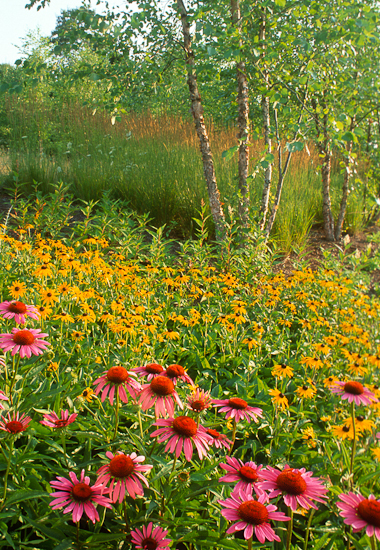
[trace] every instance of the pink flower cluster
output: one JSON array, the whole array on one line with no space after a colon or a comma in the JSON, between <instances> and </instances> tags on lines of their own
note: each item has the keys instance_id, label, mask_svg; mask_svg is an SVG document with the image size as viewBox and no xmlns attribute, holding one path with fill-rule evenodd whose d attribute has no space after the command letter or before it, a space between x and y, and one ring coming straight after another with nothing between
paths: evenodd
<instances>
[{"instance_id":1,"label":"pink flower cluster","mask_svg":"<svg viewBox=\"0 0 380 550\"><path fill-rule=\"evenodd\" d=\"M236 522L227 529L227 533L243 530L245 539L250 539L254 533L259 542L263 543L267 540L280 542L280 538L276 534L270 524L269 520L282 521L288 521L292 519L281 512L276 512L277 507L269 503L270 499L282 495L285 503L294 512L298 506L307 510L311 508L317 508L313 501L324 503L326 497L327 489L319 478L313 477L312 472L308 472L303 468L297 470L286 465L282 471L269 466L265 468L261 465L256 465L253 461L245 462L232 457L226 457L227 463L220 465L228 473L219 479L220 482L237 482L230 497L218 502L224 507L221 512L225 519ZM254 491L256 498L252 495Z\"/></svg>"}]
</instances>

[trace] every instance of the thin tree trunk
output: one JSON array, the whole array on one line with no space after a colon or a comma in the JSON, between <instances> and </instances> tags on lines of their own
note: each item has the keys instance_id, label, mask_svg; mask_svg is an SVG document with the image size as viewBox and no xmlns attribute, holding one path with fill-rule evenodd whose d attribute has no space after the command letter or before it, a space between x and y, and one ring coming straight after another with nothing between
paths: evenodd
<instances>
[{"instance_id":1,"label":"thin tree trunk","mask_svg":"<svg viewBox=\"0 0 380 550\"><path fill-rule=\"evenodd\" d=\"M194 66L195 61L191 43L190 28L188 20L187 13L183 0L177 0L177 5L181 18L184 41L184 48L186 56L187 70L188 77L187 82L189 87L191 103L191 108L200 145L203 162L203 166L208 192L211 213L214 221L216 233L216 239L219 241L223 240L225 235L225 219L220 200L220 195L217 184L213 159L210 146L209 139L204 121L202 104L197 82Z\"/></svg>"},{"instance_id":2,"label":"thin tree trunk","mask_svg":"<svg viewBox=\"0 0 380 550\"><path fill-rule=\"evenodd\" d=\"M353 145L353 141L347 142L346 149L347 155L345 159L345 168L343 184L342 191L342 197L341 201L339 214L335 229L335 240L339 241L341 237L344 222L346 213L347 206L347 202L349 191L349 181L352 174L352 170L351 169L353 160L351 156L352 149ZM354 130L353 129L355 124L355 116L351 119L350 131Z\"/></svg>"},{"instance_id":3,"label":"thin tree trunk","mask_svg":"<svg viewBox=\"0 0 380 550\"><path fill-rule=\"evenodd\" d=\"M317 143L319 154L322 161L321 168L322 184L323 206L323 213L324 229L326 240L331 241L335 241L334 226L333 214L332 216L330 189L331 177L331 161L332 155L329 142L327 124L327 113L324 114L322 124L316 109L316 103L314 99L313 104L315 115L315 119L318 143ZM324 111L326 110L326 106L322 101L322 106Z\"/></svg>"},{"instance_id":4,"label":"thin tree trunk","mask_svg":"<svg viewBox=\"0 0 380 550\"><path fill-rule=\"evenodd\" d=\"M249 186L247 182L249 167L249 149L248 145L249 139L249 108L248 85L246 74L245 62L240 60L237 64L238 103L238 132L237 137L239 141L238 182L240 194L239 207L239 215L243 226L248 228L249 222ZM231 16L233 24L238 28L240 36L240 22L241 18L240 7L240 0L231 0ZM239 46L243 45L241 39L239 39Z\"/></svg>"},{"instance_id":5,"label":"thin tree trunk","mask_svg":"<svg viewBox=\"0 0 380 550\"><path fill-rule=\"evenodd\" d=\"M263 230L265 226L268 211L270 194L272 179L272 163L269 164L265 171L264 178L264 186L262 195L261 210L261 219L260 228ZM271 153L272 149L270 111L270 101L268 95L262 95L261 105L263 121L264 137L267 153ZM260 41L265 41L266 37L266 8L263 8L259 35ZM269 74L265 67L263 72L266 88L268 88L269 80ZM263 50L265 49L263 45Z\"/></svg>"}]
</instances>

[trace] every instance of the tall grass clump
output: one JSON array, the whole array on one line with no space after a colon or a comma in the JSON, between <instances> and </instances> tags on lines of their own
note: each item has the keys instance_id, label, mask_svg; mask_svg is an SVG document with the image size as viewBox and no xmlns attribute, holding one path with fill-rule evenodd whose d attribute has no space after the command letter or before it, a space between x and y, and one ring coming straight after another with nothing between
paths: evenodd
<instances>
[{"instance_id":1,"label":"tall grass clump","mask_svg":"<svg viewBox=\"0 0 380 550\"><path fill-rule=\"evenodd\" d=\"M104 112L74 103L58 103L53 99L38 100L32 95L20 97L11 96L6 99L5 106L11 127L9 154L10 171L17 173L19 181L27 183L33 188L33 182L40 183L39 189L46 193L52 190L52 184L62 181L69 186L75 198L87 200L99 200L104 191L111 192L113 197L123 199L138 213L148 213L154 226L169 225L176 236L187 237L194 234L193 218L197 216L202 201L208 203L201 156L193 121L165 114L154 116L148 112L141 114L127 113L117 120ZM280 248L287 252L294 246L300 246L305 240L312 223L321 218L320 177L317 173L318 155L311 149L294 154L287 177L273 235ZM219 128L211 123L208 128L213 149L216 173L223 202L237 208L237 158L226 161L221 154L236 143L236 128ZM253 211L259 209L264 176L259 170L251 183L251 203ZM262 140L256 140L250 146L251 171L259 161L265 149ZM275 190L277 168L275 164L273 194Z\"/></svg>"}]
</instances>

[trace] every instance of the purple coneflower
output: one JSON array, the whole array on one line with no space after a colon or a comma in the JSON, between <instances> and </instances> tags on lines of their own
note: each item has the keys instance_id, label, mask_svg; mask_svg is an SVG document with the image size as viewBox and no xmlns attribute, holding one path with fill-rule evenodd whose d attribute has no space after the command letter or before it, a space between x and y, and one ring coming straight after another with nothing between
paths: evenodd
<instances>
[{"instance_id":1,"label":"purple coneflower","mask_svg":"<svg viewBox=\"0 0 380 550\"><path fill-rule=\"evenodd\" d=\"M159 364L154 363L150 363L142 367L133 368L132 371L142 376L147 376L147 381L151 380L157 376L161 375L164 371L164 368Z\"/></svg>"},{"instance_id":2,"label":"purple coneflower","mask_svg":"<svg viewBox=\"0 0 380 550\"><path fill-rule=\"evenodd\" d=\"M209 448L209 444L210 437L203 426L198 426L194 420L187 416L179 416L175 418L163 419L156 420L155 425L164 427L155 430L151 435L151 437L159 436L158 442L162 442L168 440L166 444L165 450L175 454L178 459L183 448L185 457L188 462L192 459L193 451L193 444L195 445L200 459L207 456L207 452Z\"/></svg>"},{"instance_id":3,"label":"purple coneflower","mask_svg":"<svg viewBox=\"0 0 380 550\"><path fill-rule=\"evenodd\" d=\"M143 476L141 472L147 472L154 467L151 465L145 465L139 464L145 460L145 456L137 456L136 452L130 455L126 455L120 451L115 455L108 451L105 455L110 461L105 465L101 467L98 471L99 476L97 482L106 484L112 479L109 491L110 497L114 503L119 499L120 504L123 500L126 492L134 499L138 496L143 496L143 489L141 481L149 488L148 480Z\"/></svg>"},{"instance_id":4,"label":"purple coneflower","mask_svg":"<svg viewBox=\"0 0 380 550\"><path fill-rule=\"evenodd\" d=\"M257 500L253 499L251 489L246 491L241 490L233 492L230 497L223 501L217 501L226 508L221 510L222 515L229 521L237 521L227 530L227 534L244 529L244 538L247 540L251 538L254 533L260 543L264 543L266 539L267 541L282 541L275 533L269 522L270 520L281 521L288 521L291 519L281 512L276 512L277 507L271 504L266 504L267 498L266 493L259 496Z\"/></svg>"},{"instance_id":5,"label":"purple coneflower","mask_svg":"<svg viewBox=\"0 0 380 550\"><path fill-rule=\"evenodd\" d=\"M26 316L36 320L39 318L40 314L35 306L31 305L27 305L22 302L18 301L7 301L0 303L0 315L7 319L13 319L18 324L25 324L26 320Z\"/></svg>"},{"instance_id":6,"label":"purple coneflower","mask_svg":"<svg viewBox=\"0 0 380 550\"><path fill-rule=\"evenodd\" d=\"M79 480L74 472L69 472L70 480L57 476L57 481L50 482L50 485L58 491L49 495L56 498L49 504L54 509L66 507L63 512L65 514L71 512L73 513L73 522L79 522L84 512L92 522L99 521L99 515L94 505L97 504L112 509L111 500L103 494L109 491L102 483L97 482L92 486L90 486L90 478L85 475L85 470L83 469Z\"/></svg>"},{"instance_id":7,"label":"purple coneflower","mask_svg":"<svg viewBox=\"0 0 380 550\"><path fill-rule=\"evenodd\" d=\"M353 527L353 532L357 532L365 528L366 530L366 534L370 537L375 535L379 542L380 540L380 501L375 499L374 495L369 495L368 499L359 494L359 495L350 492L347 494L340 494L339 497L342 500L337 502L337 507L341 510L340 515L345 518L344 523Z\"/></svg>"},{"instance_id":8,"label":"purple coneflower","mask_svg":"<svg viewBox=\"0 0 380 550\"><path fill-rule=\"evenodd\" d=\"M254 422L258 422L257 417L262 417L262 409L249 406L247 402L240 398L237 397L223 400L214 400L213 406L220 408L220 412L226 412L226 418L231 418L238 422L244 418L250 423L250 419L253 418Z\"/></svg>"},{"instance_id":9,"label":"purple coneflower","mask_svg":"<svg viewBox=\"0 0 380 550\"><path fill-rule=\"evenodd\" d=\"M41 355L50 344L43 339L48 336L48 334L42 333L40 329L24 329L20 330L16 328L12 328L12 333L0 334L0 347L6 352L12 350L12 356L19 352L21 358L27 357L30 358L32 354L35 355Z\"/></svg>"},{"instance_id":10,"label":"purple coneflower","mask_svg":"<svg viewBox=\"0 0 380 550\"><path fill-rule=\"evenodd\" d=\"M24 414L20 415L19 411L18 413L13 412L12 415L8 412L6 421L4 417L0 417L0 430L5 431L12 434L17 434L22 432L26 430L28 426L32 419Z\"/></svg>"},{"instance_id":11,"label":"purple coneflower","mask_svg":"<svg viewBox=\"0 0 380 550\"><path fill-rule=\"evenodd\" d=\"M128 398L126 389L132 398L132 399L136 399L141 389L141 385L134 379L135 373L128 372L123 366L113 366L108 371L104 371L103 375L94 381L94 383L97 387L94 394L98 395L102 390L101 400L103 403L109 392L109 400L112 407L116 390L122 402L128 403Z\"/></svg>"},{"instance_id":12,"label":"purple coneflower","mask_svg":"<svg viewBox=\"0 0 380 550\"><path fill-rule=\"evenodd\" d=\"M173 364L173 365L168 366L166 370L164 371L163 375L166 376L172 380L175 385L179 379L189 384L194 385L194 384L193 380L189 377L185 370L182 366L177 364Z\"/></svg>"},{"instance_id":13,"label":"purple coneflower","mask_svg":"<svg viewBox=\"0 0 380 550\"><path fill-rule=\"evenodd\" d=\"M175 401L182 410L183 409L183 405L176 391L173 383L169 378L160 375L152 379L150 383L146 385L144 385L140 395L139 403L144 411L148 409L154 405L156 417L169 415L170 416L174 416Z\"/></svg>"},{"instance_id":14,"label":"purple coneflower","mask_svg":"<svg viewBox=\"0 0 380 550\"><path fill-rule=\"evenodd\" d=\"M198 413L212 406L212 400L209 392L196 388L188 398L187 404L188 408L189 408Z\"/></svg>"},{"instance_id":15,"label":"purple coneflower","mask_svg":"<svg viewBox=\"0 0 380 550\"><path fill-rule=\"evenodd\" d=\"M372 402L377 402L378 400L373 393L360 383L361 382L354 381L336 381L334 385L330 388L332 392L341 395L343 401L347 399L349 403L355 402L356 405L371 405Z\"/></svg>"},{"instance_id":16,"label":"purple coneflower","mask_svg":"<svg viewBox=\"0 0 380 550\"><path fill-rule=\"evenodd\" d=\"M305 468L297 469L291 468L286 464L283 472L270 466L262 471L262 476L265 481L260 485L261 489L269 491L269 498L274 498L281 494L283 495L285 504L295 512L298 506L306 509L313 508L317 509L313 501L324 503L325 495L328 491L319 478L314 478L312 472L307 472Z\"/></svg>"},{"instance_id":17,"label":"purple coneflower","mask_svg":"<svg viewBox=\"0 0 380 550\"><path fill-rule=\"evenodd\" d=\"M209 439L208 443L211 447L213 444L215 447L220 449L224 446L228 451L232 445L232 441L228 439L226 435L218 432L217 430L211 429L206 429L207 434L210 436L210 441Z\"/></svg>"},{"instance_id":18,"label":"purple coneflower","mask_svg":"<svg viewBox=\"0 0 380 550\"><path fill-rule=\"evenodd\" d=\"M44 414L44 420L40 421L41 424L50 427L57 429L59 428L63 428L74 422L78 414L73 412L70 416L68 410L64 411L62 409L61 414L61 418L54 412L48 414Z\"/></svg>"},{"instance_id":19,"label":"purple coneflower","mask_svg":"<svg viewBox=\"0 0 380 550\"><path fill-rule=\"evenodd\" d=\"M172 541L169 539L165 538L169 532L158 526L153 529L153 524L154 523L150 522L147 527L143 526L141 531L138 529L131 531L133 545L134 543L138 549L147 550L169 550L168 544Z\"/></svg>"},{"instance_id":20,"label":"purple coneflower","mask_svg":"<svg viewBox=\"0 0 380 550\"><path fill-rule=\"evenodd\" d=\"M265 480L260 471L264 467L261 465L257 466L254 462L250 461L245 463L242 460L227 456L226 459L228 464L220 464L220 467L228 472L224 477L219 478L219 482L238 482L234 489L234 492L240 490L247 491L252 487L258 497L259 496L264 493L258 484Z\"/></svg>"}]
</instances>

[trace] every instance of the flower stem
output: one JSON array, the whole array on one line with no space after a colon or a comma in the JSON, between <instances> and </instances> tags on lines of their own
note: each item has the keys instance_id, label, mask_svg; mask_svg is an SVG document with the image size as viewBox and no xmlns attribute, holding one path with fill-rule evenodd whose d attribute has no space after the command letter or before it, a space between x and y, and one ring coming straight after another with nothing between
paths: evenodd
<instances>
[{"instance_id":1,"label":"flower stem","mask_svg":"<svg viewBox=\"0 0 380 550\"><path fill-rule=\"evenodd\" d=\"M229 451L228 455L230 456L232 452L234 445L236 437L236 433L237 425L235 418L234 421L233 427L232 440L232 444Z\"/></svg>"},{"instance_id":2,"label":"flower stem","mask_svg":"<svg viewBox=\"0 0 380 550\"><path fill-rule=\"evenodd\" d=\"M311 522L316 509L312 508L310 513L309 516L307 526L304 543L304 550L307 550L308 541L309 537Z\"/></svg>"},{"instance_id":3,"label":"flower stem","mask_svg":"<svg viewBox=\"0 0 380 550\"><path fill-rule=\"evenodd\" d=\"M123 501L123 505L124 519L127 533L130 533L130 526L129 526L127 510L126 505L126 501L124 497Z\"/></svg>"},{"instance_id":4,"label":"flower stem","mask_svg":"<svg viewBox=\"0 0 380 550\"><path fill-rule=\"evenodd\" d=\"M140 434L142 439L143 439L143 431L141 415L140 406L138 409L138 418L140 430Z\"/></svg>"},{"instance_id":5,"label":"flower stem","mask_svg":"<svg viewBox=\"0 0 380 550\"><path fill-rule=\"evenodd\" d=\"M10 385L9 392L10 395L9 396L11 404L12 406L13 404L13 397L12 393L16 378L21 357L20 357L19 353L18 356L15 362L14 366L13 373Z\"/></svg>"},{"instance_id":6,"label":"flower stem","mask_svg":"<svg viewBox=\"0 0 380 550\"><path fill-rule=\"evenodd\" d=\"M14 442L14 438L12 436L10 443L8 451L8 456L7 458L5 454L3 448L2 449L3 454L6 459L7 466L6 471L4 478L4 488L3 492L2 503L0 509L0 511L3 507L6 499L7 487L7 482L9 474L12 456L13 446Z\"/></svg>"},{"instance_id":7,"label":"flower stem","mask_svg":"<svg viewBox=\"0 0 380 550\"><path fill-rule=\"evenodd\" d=\"M251 536L248 540L248 550L252 550L252 540L253 536Z\"/></svg>"},{"instance_id":8,"label":"flower stem","mask_svg":"<svg viewBox=\"0 0 380 550\"><path fill-rule=\"evenodd\" d=\"M113 439L116 439L117 434L118 430L119 412L119 390L117 386L116 393L116 401L115 420L115 428L114 435Z\"/></svg>"},{"instance_id":9,"label":"flower stem","mask_svg":"<svg viewBox=\"0 0 380 550\"><path fill-rule=\"evenodd\" d=\"M286 550L290 550L291 544L292 535L293 529L293 510L291 510L288 506L288 513L290 513L290 516L291 520L288 524L287 536L286 549Z\"/></svg>"},{"instance_id":10,"label":"flower stem","mask_svg":"<svg viewBox=\"0 0 380 550\"><path fill-rule=\"evenodd\" d=\"M377 546L375 536L375 532L370 538L370 540L371 550L376 550Z\"/></svg>"},{"instance_id":11,"label":"flower stem","mask_svg":"<svg viewBox=\"0 0 380 550\"><path fill-rule=\"evenodd\" d=\"M76 539L77 549L79 550L80 548L79 536L79 532L80 522L78 522L80 521L76 522Z\"/></svg>"},{"instance_id":12,"label":"flower stem","mask_svg":"<svg viewBox=\"0 0 380 550\"><path fill-rule=\"evenodd\" d=\"M354 460L356 449L356 434L355 413L355 405L354 400L351 405L351 412L352 420L353 434L352 449L350 467L350 481L351 489L353 489L354 481L353 477Z\"/></svg>"},{"instance_id":13,"label":"flower stem","mask_svg":"<svg viewBox=\"0 0 380 550\"><path fill-rule=\"evenodd\" d=\"M69 466L67 458L66 448L65 433L65 429L62 429L61 434L61 439L62 445L64 452L64 457L65 463L67 468L69 468Z\"/></svg>"}]
</instances>

